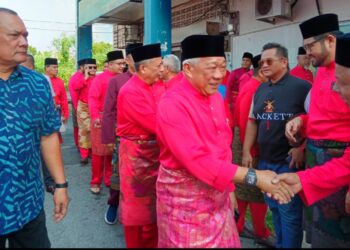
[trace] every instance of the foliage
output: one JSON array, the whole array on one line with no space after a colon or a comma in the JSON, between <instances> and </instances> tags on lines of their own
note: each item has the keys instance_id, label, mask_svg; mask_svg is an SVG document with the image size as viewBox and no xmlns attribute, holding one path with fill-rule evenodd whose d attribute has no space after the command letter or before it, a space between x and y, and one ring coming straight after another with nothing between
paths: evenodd
<instances>
[{"instance_id":1,"label":"foliage","mask_svg":"<svg viewBox=\"0 0 350 250\"><path fill-rule=\"evenodd\" d=\"M113 48L111 44L110 43L100 42L95 42L97 43L93 43L92 54L93 55L92 57L96 59L97 65L97 70L99 71L103 71L103 66L104 62L107 58L106 55L108 52L113 50Z\"/></svg>"},{"instance_id":2,"label":"foliage","mask_svg":"<svg viewBox=\"0 0 350 250\"><path fill-rule=\"evenodd\" d=\"M35 47L29 46L28 51L29 54L33 55L35 62L35 69L40 72L44 74L44 62L45 58L49 57L53 57L58 59L58 75L64 82L66 87L67 87L69 79L76 70L76 51L75 40L74 36L68 36L63 33L59 38L55 38L52 42L53 51L38 51ZM103 71L103 63L106 59L106 54L113 49L112 45L108 43L102 42L93 43L92 53L97 62L98 70Z\"/></svg>"}]
</instances>

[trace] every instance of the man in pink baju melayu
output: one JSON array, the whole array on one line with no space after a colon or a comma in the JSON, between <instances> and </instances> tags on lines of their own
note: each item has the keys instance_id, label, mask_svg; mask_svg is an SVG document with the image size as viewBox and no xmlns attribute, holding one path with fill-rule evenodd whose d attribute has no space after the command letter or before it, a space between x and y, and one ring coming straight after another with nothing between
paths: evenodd
<instances>
[{"instance_id":1,"label":"man in pink baju melayu","mask_svg":"<svg viewBox=\"0 0 350 250\"><path fill-rule=\"evenodd\" d=\"M89 87L88 100L88 106L90 114L90 136L92 145L92 175L90 183L91 187L90 189L92 193L96 194L100 193L102 178L104 178L104 183L108 188L110 185L110 178L112 173L111 160L112 160L113 144L105 145L101 143L101 125L102 115L104 108L104 102L109 81L114 75L122 73L125 65L123 52L119 50L107 52L108 69L94 78Z\"/></svg>"},{"instance_id":2,"label":"man in pink baju melayu","mask_svg":"<svg viewBox=\"0 0 350 250\"><path fill-rule=\"evenodd\" d=\"M349 66L349 49L342 52L338 51L336 57L336 47L345 48L346 38L338 39L339 33L338 18L336 14L324 14L310 19L300 24L300 28L304 39L304 47L314 66L319 67L311 91L310 107L308 115L295 118L286 124L286 136L291 142L296 143L296 137L302 138L305 133L307 138L306 170L290 176L299 188L296 192L303 188L302 197L307 205L315 204L307 210L310 220L306 221L311 223L311 241L312 247L348 247L350 243L350 228L349 224L350 216L345 210L345 202L347 195L349 181L347 173L350 165L350 111L343 99L333 88L336 81L336 62L339 73L341 65Z\"/></svg>"},{"instance_id":3,"label":"man in pink baju melayu","mask_svg":"<svg viewBox=\"0 0 350 250\"><path fill-rule=\"evenodd\" d=\"M184 39L181 44L184 76L181 81L163 95L158 106L157 117L157 137L160 147L160 164L156 188L157 199L158 247L240 247L240 242L235 223L233 210L231 206L230 194L234 189L234 182L257 186L265 191L271 190L277 196L289 200L291 191L282 182L280 187L272 185L271 180L276 174L270 171L261 171L240 167L231 163L232 155L230 146L232 135L222 97L217 90L226 73L226 65L224 51L224 38L219 36L193 35Z\"/></svg>"},{"instance_id":4,"label":"man in pink baju melayu","mask_svg":"<svg viewBox=\"0 0 350 250\"><path fill-rule=\"evenodd\" d=\"M127 248L157 248L158 236L156 210L156 194L155 185L158 174L159 162L159 147L156 138L156 110L161 92L166 90L163 84L155 84L159 79L159 72L163 70L163 66L160 48L160 44L156 43L137 47L130 51L134 61L136 71L132 77L121 87L117 99L117 134L120 138L119 155L120 192L119 219L124 228L124 235Z\"/></svg>"}]
</instances>

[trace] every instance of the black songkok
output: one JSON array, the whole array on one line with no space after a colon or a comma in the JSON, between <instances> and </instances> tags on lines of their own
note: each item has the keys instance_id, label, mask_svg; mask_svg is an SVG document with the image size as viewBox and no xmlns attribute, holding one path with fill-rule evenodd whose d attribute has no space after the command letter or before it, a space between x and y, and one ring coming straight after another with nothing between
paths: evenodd
<instances>
[{"instance_id":1,"label":"black songkok","mask_svg":"<svg viewBox=\"0 0 350 250\"><path fill-rule=\"evenodd\" d=\"M142 43L131 43L133 44L128 44L125 49L126 53L126 55L129 55L134 48L139 47L143 45Z\"/></svg>"},{"instance_id":2,"label":"black songkok","mask_svg":"<svg viewBox=\"0 0 350 250\"><path fill-rule=\"evenodd\" d=\"M335 59L336 63L340 65L345 67L350 68L350 33L347 33L337 38L336 47L336 57Z\"/></svg>"},{"instance_id":3,"label":"black songkok","mask_svg":"<svg viewBox=\"0 0 350 250\"><path fill-rule=\"evenodd\" d=\"M189 59L195 58L206 57L225 57L224 48L224 36L200 35L192 35L185 38L181 43L182 53L182 58L181 56L182 61Z\"/></svg>"},{"instance_id":4,"label":"black songkok","mask_svg":"<svg viewBox=\"0 0 350 250\"><path fill-rule=\"evenodd\" d=\"M334 14L324 14L312 18L305 21L300 24L300 29L304 40L305 39L323 34L334 31L339 31L338 15Z\"/></svg>"},{"instance_id":5,"label":"black songkok","mask_svg":"<svg viewBox=\"0 0 350 250\"><path fill-rule=\"evenodd\" d=\"M111 51L107 53L107 62L114 61L112 60L124 59L123 52L120 50L114 50L116 51Z\"/></svg>"},{"instance_id":6,"label":"black songkok","mask_svg":"<svg viewBox=\"0 0 350 250\"><path fill-rule=\"evenodd\" d=\"M254 69L259 68L259 62L261 59L261 54L254 56L252 60L253 67Z\"/></svg>"},{"instance_id":7,"label":"black songkok","mask_svg":"<svg viewBox=\"0 0 350 250\"><path fill-rule=\"evenodd\" d=\"M86 60L85 58L85 64L96 64L96 59L91 58L87 58Z\"/></svg>"},{"instance_id":8,"label":"black songkok","mask_svg":"<svg viewBox=\"0 0 350 250\"><path fill-rule=\"evenodd\" d=\"M57 58L45 58L45 63L44 61L45 66L50 65L58 65L58 61Z\"/></svg>"},{"instance_id":9,"label":"black songkok","mask_svg":"<svg viewBox=\"0 0 350 250\"><path fill-rule=\"evenodd\" d=\"M298 55L306 55L306 51L303 47L299 47L298 50Z\"/></svg>"},{"instance_id":10,"label":"black songkok","mask_svg":"<svg viewBox=\"0 0 350 250\"><path fill-rule=\"evenodd\" d=\"M131 50L131 54L135 63L145 60L151 59L154 58L161 57L161 54L160 43L155 43L157 44L150 44L137 47Z\"/></svg>"},{"instance_id":11,"label":"black songkok","mask_svg":"<svg viewBox=\"0 0 350 250\"><path fill-rule=\"evenodd\" d=\"M244 58L250 58L248 59L253 60L253 55L252 54L248 52L244 52L243 56L241 57Z\"/></svg>"},{"instance_id":12,"label":"black songkok","mask_svg":"<svg viewBox=\"0 0 350 250\"><path fill-rule=\"evenodd\" d=\"M85 60L87 59L80 59L82 60L78 60L78 66L83 66L85 64Z\"/></svg>"}]
</instances>

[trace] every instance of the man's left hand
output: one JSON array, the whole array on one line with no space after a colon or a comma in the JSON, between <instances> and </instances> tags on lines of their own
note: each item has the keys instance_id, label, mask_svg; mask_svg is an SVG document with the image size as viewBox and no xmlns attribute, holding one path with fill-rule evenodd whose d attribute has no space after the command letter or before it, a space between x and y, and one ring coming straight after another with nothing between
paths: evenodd
<instances>
[{"instance_id":1,"label":"man's left hand","mask_svg":"<svg viewBox=\"0 0 350 250\"><path fill-rule=\"evenodd\" d=\"M67 191L67 188L56 188L55 191L53 198L54 202L54 218L55 222L58 222L62 220L65 216L67 212L68 207L69 199Z\"/></svg>"},{"instance_id":2,"label":"man's left hand","mask_svg":"<svg viewBox=\"0 0 350 250\"><path fill-rule=\"evenodd\" d=\"M303 167L304 163L304 149L302 147L298 147L296 148L292 148L288 153L289 156L291 156L291 160L289 166L289 168L293 168L294 167L298 169L302 167Z\"/></svg>"}]
</instances>

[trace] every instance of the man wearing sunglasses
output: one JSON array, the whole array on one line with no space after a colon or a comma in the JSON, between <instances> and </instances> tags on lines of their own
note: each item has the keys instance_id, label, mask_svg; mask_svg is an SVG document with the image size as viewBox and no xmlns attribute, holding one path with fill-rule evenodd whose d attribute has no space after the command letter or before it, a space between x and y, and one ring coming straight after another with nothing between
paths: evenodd
<instances>
[{"instance_id":1,"label":"man wearing sunglasses","mask_svg":"<svg viewBox=\"0 0 350 250\"><path fill-rule=\"evenodd\" d=\"M310 107L308 115L300 116L287 123L286 128L286 135L291 143L297 143L296 136L303 138L303 133L307 139L306 168L323 167L329 166L335 172L341 173L341 167L349 165L350 155L349 147L350 145L350 110L339 94L334 91L333 86L336 81L335 72L335 59L337 42L336 38L339 33L338 15L334 14L326 14L314 17L300 24L300 27L304 41L304 46L314 67L319 67L312 88L310 95ZM311 236L310 240L313 247L344 247L349 246L349 224L350 217L344 211L347 186L345 185L338 191L319 201L312 207L306 209L305 214L307 230L307 236ZM300 174L299 177L302 183L309 182L307 174ZM317 182L317 179L313 179L312 182ZM314 200L317 196L311 195Z\"/></svg>"},{"instance_id":2,"label":"man wearing sunglasses","mask_svg":"<svg viewBox=\"0 0 350 250\"><path fill-rule=\"evenodd\" d=\"M307 81L297 78L289 74L288 69L288 52L286 48L276 43L269 43L264 45L259 65L263 74L270 80L260 85L256 91L252 102L244 140L242 165L251 168L253 165L253 159L251 154L251 150L256 140L259 147L259 158L257 169L262 170L270 170L277 173L294 172L303 166L303 149L291 147L284 135L284 130L286 122L293 116L301 113L305 113L304 106L305 99L311 87ZM276 234L276 248L300 248L302 243L303 236L302 225L302 202L298 196L295 196L289 204L285 205L279 204L265 195L265 200L272 212L274 226Z\"/></svg>"},{"instance_id":3,"label":"man wearing sunglasses","mask_svg":"<svg viewBox=\"0 0 350 250\"><path fill-rule=\"evenodd\" d=\"M77 111L78 139L78 144L81 158L80 163L84 165L88 164L88 159L90 152L91 147L90 132L90 117L87 104L88 100L88 93L89 87L96 74L96 60L91 58L86 58L81 61L83 68L83 79L81 80L80 78L72 83L72 87L76 96L77 108L76 106Z\"/></svg>"},{"instance_id":4,"label":"man wearing sunglasses","mask_svg":"<svg viewBox=\"0 0 350 250\"><path fill-rule=\"evenodd\" d=\"M110 178L112 173L111 160L112 160L113 144L107 145L101 143L101 121L104 108L104 102L109 81L114 75L122 73L125 65L123 53L121 50L107 52L108 69L94 78L89 86L88 99L88 104L90 116L90 135L92 146L92 175L90 183L91 188L90 189L93 194L100 194L102 179L104 179L104 183L108 188L110 185Z\"/></svg>"}]
</instances>

